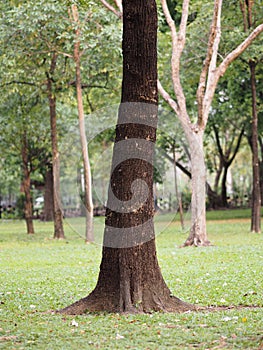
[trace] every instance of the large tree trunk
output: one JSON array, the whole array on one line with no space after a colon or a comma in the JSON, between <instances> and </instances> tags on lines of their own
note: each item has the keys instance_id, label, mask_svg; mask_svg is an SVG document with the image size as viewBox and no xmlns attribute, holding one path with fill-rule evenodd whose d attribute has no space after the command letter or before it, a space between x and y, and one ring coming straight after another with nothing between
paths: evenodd
<instances>
[{"instance_id":1,"label":"large tree trunk","mask_svg":"<svg viewBox=\"0 0 263 350\"><path fill-rule=\"evenodd\" d=\"M65 239L63 224L63 216L61 207L60 192L60 157L58 149L57 134L56 111L56 98L53 91L52 86L52 75L54 72L56 65L57 55L53 53L51 64L50 71L48 75L47 86L47 91L49 100L50 114L51 137L52 151L53 180L53 192L54 214L54 238L59 239Z\"/></svg>"},{"instance_id":2,"label":"large tree trunk","mask_svg":"<svg viewBox=\"0 0 263 350\"><path fill-rule=\"evenodd\" d=\"M25 205L24 210L25 218L27 229L27 233L30 234L34 234L33 217L32 199L30 189L30 171L28 161L28 149L26 132L25 131L23 136L22 143L22 157L23 179L23 189L25 196Z\"/></svg>"},{"instance_id":3,"label":"large tree trunk","mask_svg":"<svg viewBox=\"0 0 263 350\"><path fill-rule=\"evenodd\" d=\"M251 78L252 103L252 160L253 178L252 201L251 229L251 231L259 233L261 230L261 218L260 214L261 204L260 179L259 159L258 152L258 125L256 89L256 83L255 70L256 64L254 61L250 61L249 63Z\"/></svg>"},{"instance_id":4,"label":"large tree trunk","mask_svg":"<svg viewBox=\"0 0 263 350\"><path fill-rule=\"evenodd\" d=\"M195 133L188 132L187 135L189 143L190 148L191 160L191 172L192 176L191 181L192 192L191 201L191 226L189 235L183 246L187 246L191 245L198 246L206 246L210 245L210 241L207 239L206 222L206 170L204 157L203 142L203 132Z\"/></svg>"},{"instance_id":5,"label":"large tree trunk","mask_svg":"<svg viewBox=\"0 0 263 350\"><path fill-rule=\"evenodd\" d=\"M88 150L88 148L85 130L85 123L83 101L82 93L81 74L81 67L80 60L81 56L80 49L80 31L78 27L75 32L76 36L76 41L74 45L74 56L76 76L76 89L78 109L79 125L82 154L84 171L84 185L85 189L84 196L84 203L86 218L86 242L88 243L94 241L93 224L93 209L92 190L91 171ZM79 21L78 10L76 5L72 5L72 13L75 25L79 26Z\"/></svg>"},{"instance_id":6,"label":"large tree trunk","mask_svg":"<svg viewBox=\"0 0 263 350\"><path fill-rule=\"evenodd\" d=\"M157 51L156 47L157 31L157 12L155 0L123 0L123 71L122 102L120 106L113 154L111 180L110 182L105 225L103 254L98 281L94 291L85 298L59 312L69 314L80 314L86 311L133 312L170 311L185 311L195 308L172 296L164 281L157 261L153 220L154 211L153 198L153 166L154 146L156 135L158 102L157 83Z\"/></svg>"}]
</instances>

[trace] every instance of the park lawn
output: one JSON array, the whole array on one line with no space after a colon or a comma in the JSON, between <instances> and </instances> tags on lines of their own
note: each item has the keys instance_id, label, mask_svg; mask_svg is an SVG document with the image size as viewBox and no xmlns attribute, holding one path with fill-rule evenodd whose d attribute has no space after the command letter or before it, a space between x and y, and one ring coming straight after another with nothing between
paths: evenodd
<instances>
[{"instance_id":1,"label":"park lawn","mask_svg":"<svg viewBox=\"0 0 263 350\"><path fill-rule=\"evenodd\" d=\"M88 294L94 288L98 275L102 247L98 244L85 245L77 222L65 222L66 241L56 241L52 239L53 224L36 222L36 234L32 236L25 235L25 226L23 222L0 222L0 349L35 349L39 350L76 349L237 349L263 349L263 235L249 233L249 220L243 214L236 218L237 212L231 217L229 212L218 220L208 220L208 234L213 246L206 248L179 248L187 236L186 230L181 229L179 223L168 216L156 217L157 245L159 262L165 279L174 295L186 301L206 306L236 305L259 306L254 308L244 308L213 312L206 312L175 314L154 313L150 315L92 314L74 317L49 314L47 310L59 309ZM96 218L95 231L100 238L103 231L103 218Z\"/></svg>"}]
</instances>

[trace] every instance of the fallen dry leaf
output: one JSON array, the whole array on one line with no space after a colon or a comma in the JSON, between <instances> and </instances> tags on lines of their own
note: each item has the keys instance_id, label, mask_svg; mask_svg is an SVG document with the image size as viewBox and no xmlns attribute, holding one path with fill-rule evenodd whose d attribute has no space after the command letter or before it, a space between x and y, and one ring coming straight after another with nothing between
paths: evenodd
<instances>
[{"instance_id":1,"label":"fallen dry leaf","mask_svg":"<svg viewBox=\"0 0 263 350\"><path fill-rule=\"evenodd\" d=\"M13 340L19 338L16 336L2 336L1 338L0 336L0 341L6 341Z\"/></svg>"}]
</instances>

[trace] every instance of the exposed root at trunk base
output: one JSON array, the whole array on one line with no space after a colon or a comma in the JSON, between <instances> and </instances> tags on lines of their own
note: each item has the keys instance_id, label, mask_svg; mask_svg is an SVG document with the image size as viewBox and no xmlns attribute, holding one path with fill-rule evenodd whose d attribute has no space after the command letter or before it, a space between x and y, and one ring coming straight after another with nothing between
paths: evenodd
<instances>
[{"instance_id":1,"label":"exposed root at trunk base","mask_svg":"<svg viewBox=\"0 0 263 350\"><path fill-rule=\"evenodd\" d=\"M170 305L162 309L158 308L146 309L140 310L140 308L135 307L124 310L122 310L119 308L112 308L114 309L104 308L105 304L101 301L94 302L94 300L88 296L88 297L81 299L69 306L60 310L56 310L55 313L59 314L68 315L81 315L87 313L104 312L126 314L150 313L157 312L173 313L196 312L216 312L232 310L249 309L255 309L262 308L262 306L254 305L241 305L219 306L199 306L186 303L177 298L172 296L170 300ZM54 311L49 311L49 313L54 313Z\"/></svg>"},{"instance_id":2,"label":"exposed root at trunk base","mask_svg":"<svg viewBox=\"0 0 263 350\"><path fill-rule=\"evenodd\" d=\"M198 247L204 246L202 247L212 246L212 243L208 240L203 240L198 237L188 237L188 238L184 243L184 244L179 247L182 248L191 246Z\"/></svg>"},{"instance_id":3,"label":"exposed root at trunk base","mask_svg":"<svg viewBox=\"0 0 263 350\"><path fill-rule=\"evenodd\" d=\"M198 311L204 309L202 308L185 302L175 297L171 296L167 299L163 300L160 298L154 298L143 303L140 303L136 305L128 305L127 307L123 307L123 305L117 305L114 301L115 298L111 299L110 296L106 297L100 297L96 296L93 291L91 294L84 298L60 310L57 310L56 313L68 315L79 315L91 312L127 313L128 314L144 313L161 312L168 312L181 313L189 311Z\"/></svg>"}]
</instances>

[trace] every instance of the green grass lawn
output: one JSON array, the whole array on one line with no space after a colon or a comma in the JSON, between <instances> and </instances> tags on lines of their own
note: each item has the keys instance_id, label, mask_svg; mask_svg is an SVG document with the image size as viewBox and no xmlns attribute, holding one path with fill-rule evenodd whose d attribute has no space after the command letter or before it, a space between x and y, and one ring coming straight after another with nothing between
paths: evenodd
<instances>
[{"instance_id":1,"label":"green grass lawn","mask_svg":"<svg viewBox=\"0 0 263 350\"><path fill-rule=\"evenodd\" d=\"M36 235L26 236L24 223L12 221L0 222L0 349L70 350L75 349L235 349L263 349L263 235L249 233L250 222L248 212L240 211L225 211L208 213L208 235L214 246L203 248L179 248L187 236L187 232L180 229L179 224L168 215L156 219L158 257L164 277L174 295L188 302L204 305L255 305L261 307L236 309L208 313L202 312L194 313L172 314L156 313L148 315L90 314L75 317L47 314L47 310L62 308L76 300L87 295L95 286L98 274L102 248L99 244L85 245L81 236L82 222L65 220L66 241L56 241L52 240L53 224L36 222ZM103 218L96 218L95 233L100 238L103 231Z\"/></svg>"}]
</instances>

